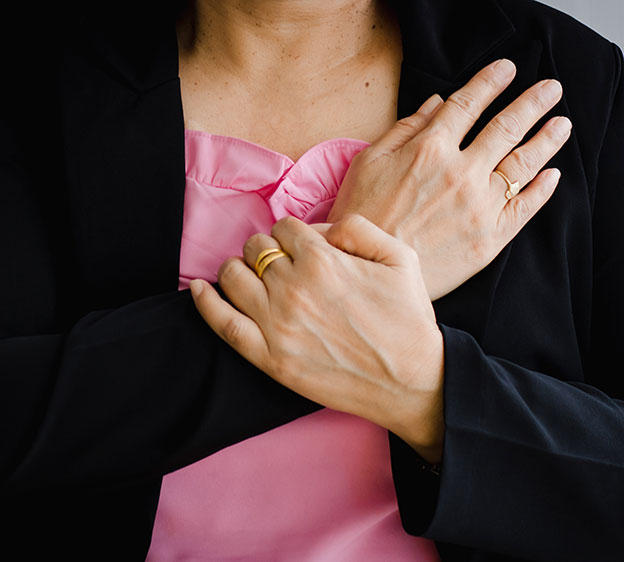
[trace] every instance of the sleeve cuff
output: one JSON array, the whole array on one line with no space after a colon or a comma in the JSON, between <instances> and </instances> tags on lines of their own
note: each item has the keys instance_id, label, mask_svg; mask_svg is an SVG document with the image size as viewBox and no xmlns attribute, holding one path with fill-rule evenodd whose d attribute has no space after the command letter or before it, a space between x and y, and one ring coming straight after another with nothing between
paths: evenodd
<instances>
[{"instance_id":1,"label":"sleeve cuff","mask_svg":"<svg viewBox=\"0 0 624 562\"><path fill-rule=\"evenodd\" d=\"M394 434L390 434L390 448L393 478L403 527L410 534L438 540L448 540L441 528L451 528L464 517L470 517L470 513L461 509L463 505L469 505L471 500L466 484L471 481L470 473L478 468L475 460L479 454L479 449L464 433L464 420L468 419L479 422L481 405L480 394L475 392L480 376L474 376L475 370L484 371L483 353L474 339L465 332L439 324L444 338L444 405L445 435L440 476L423 469L424 459L406 443ZM470 373L475 382L469 385L464 383L466 371ZM466 501L457 501L462 497Z\"/></svg>"}]
</instances>

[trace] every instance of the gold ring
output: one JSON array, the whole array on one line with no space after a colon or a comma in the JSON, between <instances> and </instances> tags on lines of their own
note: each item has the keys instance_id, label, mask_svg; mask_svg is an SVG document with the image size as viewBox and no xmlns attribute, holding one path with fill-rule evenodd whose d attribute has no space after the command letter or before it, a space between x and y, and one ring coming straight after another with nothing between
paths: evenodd
<instances>
[{"instance_id":1,"label":"gold ring","mask_svg":"<svg viewBox=\"0 0 624 562\"><path fill-rule=\"evenodd\" d=\"M264 272L267 267L274 261L282 257L290 258L289 254L279 249L274 248L269 250L271 251L266 250L261 253L256 261L255 269L257 276L261 279Z\"/></svg>"},{"instance_id":2,"label":"gold ring","mask_svg":"<svg viewBox=\"0 0 624 562\"><path fill-rule=\"evenodd\" d=\"M260 252L257 257L255 262L254 269L257 271L261 261L267 256L274 253L282 251L280 248L269 248Z\"/></svg>"},{"instance_id":3,"label":"gold ring","mask_svg":"<svg viewBox=\"0 0 624 562\"><path fill-rule=\"evenodd\" d=\"M516 196L520 191L520 183L516 181L512 183L508 177L504 173L497 169L493 172L497 174L507 183L507 190L505 193L505 197L509 200Z\"/></svg>"}]
</instances>

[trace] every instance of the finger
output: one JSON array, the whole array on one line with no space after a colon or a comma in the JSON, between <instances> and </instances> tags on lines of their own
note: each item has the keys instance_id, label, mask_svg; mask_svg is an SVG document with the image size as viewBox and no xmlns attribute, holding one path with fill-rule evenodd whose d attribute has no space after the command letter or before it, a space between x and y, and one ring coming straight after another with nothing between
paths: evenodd
<instances>
[{"instance_id":1,"label":"finger","mask_svg":"<svg viewBox=\"0 0 624 562\"><path fill-rule=\"evenodd\" d=\"M270 236L262 233L257 233L248 238L243 247L243 251L244 259L247 265L256 276L255 269L258 256L264 250L273 248L282 249L278 241ZM292 261L285 259L277 259L267 266L263 274L263 280L266 280L265 275L276 275L284 274L292 265Z\"/></svg>"},{"instance_id":2,"label":"finger","mask_svg":"<svg viewBox=\"0 0 624 562\"><path fill-rule=\"evenodd\" d=\"M489 65L476 74L464 87L452 94L437 112L429 127L433 129L443 129L450 134L454 142L459 146L462 140L478 119L482 113L492 102L511 82L515 75L515 65L507 59L502 59Z\"/></svg>"},{"instance_id":3,"label":"finger","mask_svg":"<svg viewBox=\"0 0 624 562\"><path fill-rule=\"evenodd\" d=\"M572 124L568 118L558 117L551 120L532 138L501 161L497 168L505 174L512 181L518 181L522 188L535 178L537 174L552 158L561 148L569 138ZM506 191L506 182L496 174L492 174L492 182L497 184L491 188L499 189ZM506 199L502 196L502 202L507 203Z\"/></svg>"},{"instance_id":4,"label":"finger","mask_svg":"<svg viewBox=\"0 0 624 562\"><path fill-rule=\"evenodd\" d=\"M492 168L506 156L525 136L532 127L551 109L558 103L562 95L562 86L557 80L547 80L539 83L530 88L491 121L466 150L470 153L482 156L487 164Z\"/></svg>"},{"instance_id":5,"label":"finger","mask_svg":"<svg viewBox=\"0 0 624 562\"><path fill-rule=\"evenodd\" d=\"M332 225L332 223L314 223L309 225L312 229L319 233L324 237L329 229Z\"/></svg>"},{"instance_id":6,"label":"finger","mask_svg":"<svg viewBox=\"0 0 624 562\"><path fill-rule=\"evenodd\" d=\"M550 198L554 192L559 182L562 173L557 169L550 169L542 172L519 194L507 202L500 215L498 222L498 231L503 238L505 244L515 237L524 226Z\"/></svg>"},{"instance_id":7,"label":"finger","mask_svg":"<svg viewBox=\"0 0 624 562\"><path fill-rule=\"evenodd\" d=\"M338 249L357 257L391 266L397 266L405 263L405 247L399 240L388 234L362 216L350 213L330 227L326 235L328 242Z\"/></svg>"},{"instance_id":8,"label":"finger","mask_svg":"<svg viewBox=\"0 0 624 562\"><path fill-rule=\"evenodd\" d=\"M278 242L281 246L292 258L295 263L298 258L302 258L313 246L326 247L327 243L324 236L308 225L298 219L289 216L279 220L273 225L271 234Z\"/></svg>"},{"instance_id":9,"label":"finger","mask_svg":"<svg viewBox=\"0 0 624 562\"><path fill-rule=\"evenodd\" d=\"M250 269L240 257L231 257L223 262L218 271L218 282L224 293L237 309L254 320L262 321L263 313L268 309L268 294L266 286L258 277L255 272Z\"/></svg>"},{"instance_id":10,"label":"finger","mask_svg":"<svg viewBox=\"0 0 624 562\"><path fill-rule=\"evenodd\" d=\"M191 280L191 289L196 307L204 320L219 336L242 356L262 370L266 369L268 355L268 348L262 332L255 322L240 312L220 297L214 288L204 280Z\"/></svg>"},{"instance_id":11,"label":"finger","mask_svg":"<svg viewBox=\"0 0 624 562\"><path fill-rule=\"evenodd\" d=\"M396 122L394 126L372 143L371 149L381 154L393 152L404 145L426 127L444 102L438 94L434 94L419 108L417 112L402 119Z\"/></svg>"}]
</instances>

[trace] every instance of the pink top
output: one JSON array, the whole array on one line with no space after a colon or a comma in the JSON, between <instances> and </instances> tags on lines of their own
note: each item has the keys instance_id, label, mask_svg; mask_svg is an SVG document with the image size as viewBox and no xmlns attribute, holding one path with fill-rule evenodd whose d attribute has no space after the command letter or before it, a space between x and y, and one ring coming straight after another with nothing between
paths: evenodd
<instances>
[{"instance_id":1,"label":"pink top","mask_svg":"<svg viewBox=\"0 0 624 562\"><path fill-rule=\"evenodd\" d=\"M387 431L361 418L329 409L325 409L229 447L164 477L147 561L171 561L176 560L282 562L440 561L434 542L408 535L402 528L392 479ZM328 140L308 150L296 163L282 154L242 139L186 130L186 185L179 290L187 288L190 280L199 277L214 282L221 262L231 255L241 255L243 242L255 232L269 233L274 221L291 214L309 223L324 222L352 157L369 144L364 141L342 138Z\"/></svg>"}]
</instances>

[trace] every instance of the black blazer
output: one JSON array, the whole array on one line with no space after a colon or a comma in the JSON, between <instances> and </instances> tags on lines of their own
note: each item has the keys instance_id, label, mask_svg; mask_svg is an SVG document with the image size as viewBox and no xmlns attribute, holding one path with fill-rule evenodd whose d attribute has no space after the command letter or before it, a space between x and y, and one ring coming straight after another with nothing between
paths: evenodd
<instances>
[{"instance_id":1,"label":"black blazer","mask_svg":"<svg viewBox=\"0 0 624 562\"><path fill-rule=\"evenodd\" d=\"M65 560L142 560L148 548L162 475L242 440L313 412L320 407L285 389L247 363L216 337L200 318L187 291L177 291L184 188L183 118L179 86L173 9L159 10L149 1L143 9L115 8L107 2L88 12L84 2L66 12L64 28L50 27L45 16L7 19L23 39L2 49L5 101L1 112L0 193L0 505L3 554L17 547L11 560L54 558ZM620 50L567 16L528 0L414 0L398 2L404 47L398 118L413 112L433 92L447 96L487 63L505 56L517 63L519 76L474 130L538 79L556 77L564 84L564 99L552 114L567 114L574 124L573 136L552 164L563 169L563 180L551 200L490 266L434 305L445 338L445 442L441 480L418 469L418 455L392 434L390 444L400 512L406 531L436 540L444 561L612 561L624 558L624 298L624 85Z\"/></svg>"}]
</instances>

